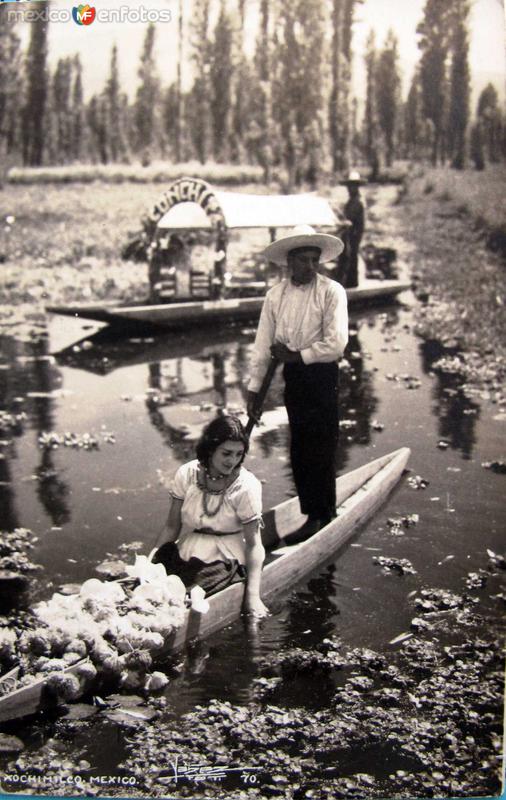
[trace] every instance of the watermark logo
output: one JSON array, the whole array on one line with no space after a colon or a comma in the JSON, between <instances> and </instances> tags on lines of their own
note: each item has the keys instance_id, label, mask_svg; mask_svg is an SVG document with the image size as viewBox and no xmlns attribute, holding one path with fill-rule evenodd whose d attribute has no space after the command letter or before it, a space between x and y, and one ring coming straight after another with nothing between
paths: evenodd
<instances>
[{"instance_id":1,"label":"watermark logo","mask_svg":"<svg viewBox=\"0 0 506 800\"><path fill-rule=\"evenodd\" d=\"M40 0L30 0L23 2L19 0L0 0L0 6L4 3L9 4L9 8L6 12L6 22L26 22L47 21L53 23L67 23L72 20L80 26L90 26L93 22L118 24L125 23L167 23L172 21L172 9L162 8L151 8L142 6L121 5L120 7L108 8L101 7L97 9L86 3L72 8L65 8L58 4L45 3Z\"/></svg>"},{"instance_id":2,"label":"watermark logo","mask_svg":"<svg viewBox=\"0 0 506 800\"><path fill-rule=\"evenodd\" d=\"M91 7L87 4L85 5L81 5L72 8L72 16L75 22L80 26L85 25L91 25L95 19L96 13L95 7Z\"/></svg>"}]
</instances>

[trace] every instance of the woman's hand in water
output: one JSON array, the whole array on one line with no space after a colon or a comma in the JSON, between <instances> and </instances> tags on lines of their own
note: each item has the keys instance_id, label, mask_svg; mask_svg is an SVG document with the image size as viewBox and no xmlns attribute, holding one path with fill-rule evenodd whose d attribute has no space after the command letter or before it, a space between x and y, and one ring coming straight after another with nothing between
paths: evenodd
<instances>
[{"instance_id":1,"label":"woman's hand in water","mask_svg":"<svg viewBox=\"0 0 506 800\"><path fill-rule=\"evenodd\" d=\"M259 597L250 599L246 597L244 604L244 613L251 617L255 619L260 619L265 617L269 615L269 610L262 601Z\"/></svg>"}]
</instances>

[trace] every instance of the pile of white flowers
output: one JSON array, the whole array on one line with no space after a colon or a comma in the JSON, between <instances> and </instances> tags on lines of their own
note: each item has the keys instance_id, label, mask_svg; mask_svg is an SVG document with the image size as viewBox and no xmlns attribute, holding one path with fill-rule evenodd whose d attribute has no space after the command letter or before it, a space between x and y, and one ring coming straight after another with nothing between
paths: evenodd
<instances>
[{"instance_id":1,"label":"pile of white flowers","mask_svg":"<svg viewBox=\"0 0 506 800\"><path fill-rule=\"evenodd\" d=\"M0 628L0 656L12 659L16 654L24 674L32 680L49 676L49 684L64 700L78 699L98 671L107 680L117 681L120 687L153 691L161 688L169 681L162 672L151 673L153 658L163 647L167 638L183 623L186 606L186 588L176 575L167 575L163 565L151 563L150 557L137 556L135 564L127 569L129 577L139 582L132 591L118 582L104 582L94 578L86 581L81 587L79 594L67 595L56 593L47 601L39 603L33 610L39 623L37 628L23 632L19 638L9 628ZM195 586L191 593L192 608L202 614L209 608L202 589ZM62 672L74 664L72 671Z\"/></svg>"}]
</instances>

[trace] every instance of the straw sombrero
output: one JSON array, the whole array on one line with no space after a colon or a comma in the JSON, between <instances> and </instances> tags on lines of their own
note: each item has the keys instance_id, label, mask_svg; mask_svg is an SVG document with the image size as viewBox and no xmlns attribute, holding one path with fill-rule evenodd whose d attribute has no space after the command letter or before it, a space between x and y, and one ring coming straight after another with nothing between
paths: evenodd
<instances>
[{"instance_id":1,"label":"straw sombrero","mask_svg":"<svg viewBox=\"0 0 506 800\"><path fill-rule=\"evenodd\" d=\"M344 180L340 181L341 185L355 184L362 185L366 184L367 180L361 177L360 173L355 170L349 171L348 177Z\"/></svg>"},{"instance_id":2,"label":"straw sombrero","mask_svg":"<svg viewBox=\"0 0 506 800\"><path fill-rule=\"evenodd\" d=\"M264 251L264 255L267 260L281 266L287 266L287 256L290 251L298 248L307 247L315 247L320 249L320 263L331 261L335 260L344 249L344 244L338 237L328 234L323 234L317 233L310 225L300 225L295 227L290 235L278 239L271 243Z\"/></svg>"}]
</instances>

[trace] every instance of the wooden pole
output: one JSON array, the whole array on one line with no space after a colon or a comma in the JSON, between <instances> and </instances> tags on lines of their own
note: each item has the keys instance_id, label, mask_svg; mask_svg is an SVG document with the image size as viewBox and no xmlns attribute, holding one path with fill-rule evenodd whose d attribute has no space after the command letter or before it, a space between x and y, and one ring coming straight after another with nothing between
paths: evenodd
<instances>
[{"instance_id":1,"label":"wooden pole","mask_svg":"<svg viewBox=\"0 0 506 800\"><path fill-rule=\"evenodd\" d=\"M245 430L248 437L249 437L255 424L257 424L263 409L263 405L278 364L278 360L272 357L257 396L256 403L256 414L254 418L250 416L246 425Z\"/></svg>"}]
</instances>

